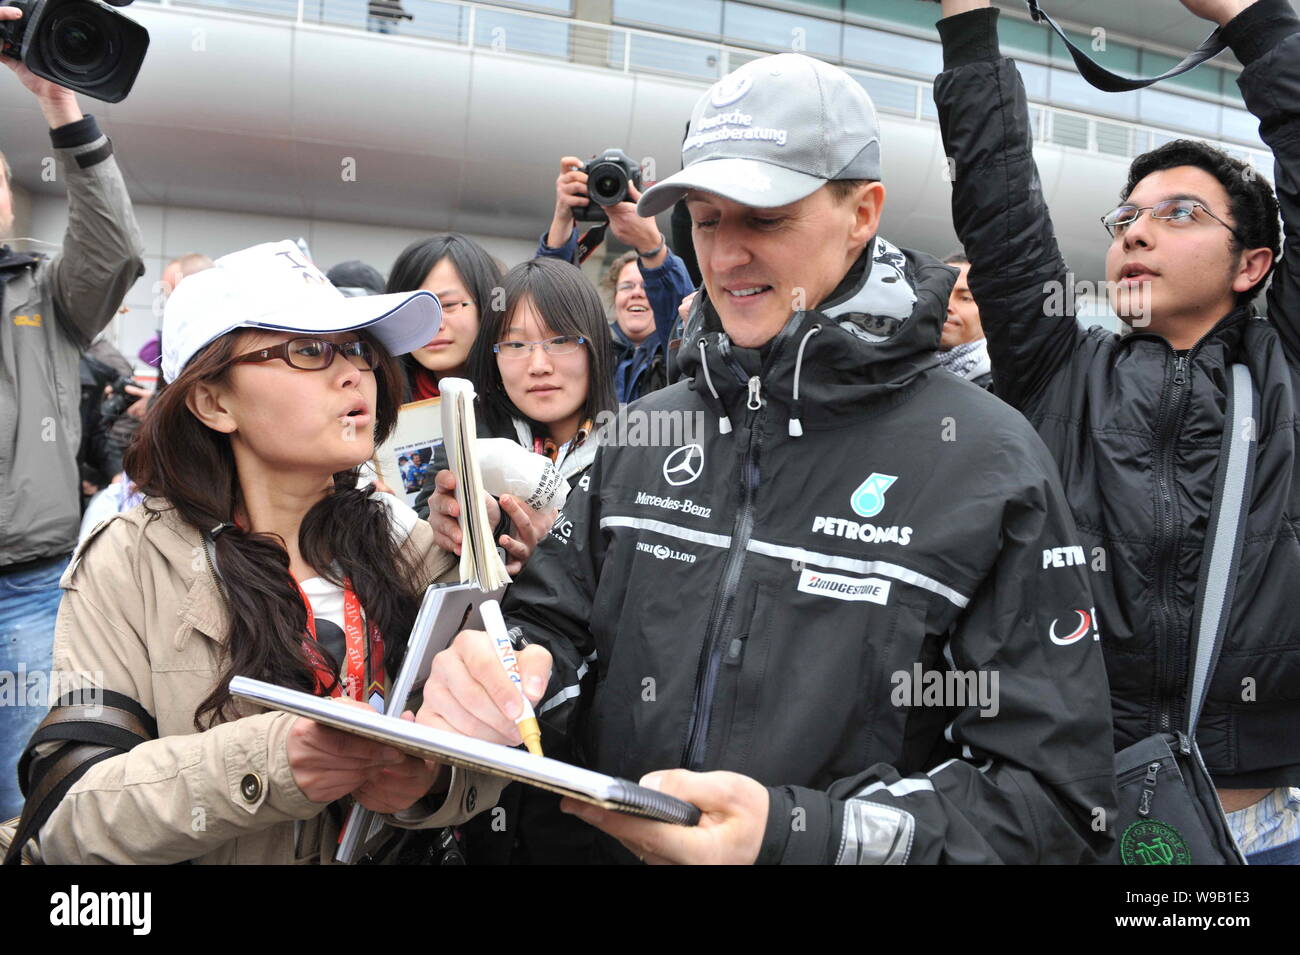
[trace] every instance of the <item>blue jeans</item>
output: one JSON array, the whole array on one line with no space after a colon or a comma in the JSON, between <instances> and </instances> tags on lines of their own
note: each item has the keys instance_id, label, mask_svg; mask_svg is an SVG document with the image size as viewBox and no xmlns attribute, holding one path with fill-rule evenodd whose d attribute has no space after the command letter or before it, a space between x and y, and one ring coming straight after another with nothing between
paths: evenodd
<instances>
[{"instance_id":1,"label":"blue jeans","mask_svg":"<svg viewBox=\"0 0 1300 955\"><path fill-rule=\"evenodd\" d=\"M0 573L0 821L19 815L24 800L18 785L17 762L30 737L46 713L49 702L46 695L52 663L52 648L56 618L62 592L57 584L70 559L66 555L16 572Z\"/></svg>"}]
</instances>

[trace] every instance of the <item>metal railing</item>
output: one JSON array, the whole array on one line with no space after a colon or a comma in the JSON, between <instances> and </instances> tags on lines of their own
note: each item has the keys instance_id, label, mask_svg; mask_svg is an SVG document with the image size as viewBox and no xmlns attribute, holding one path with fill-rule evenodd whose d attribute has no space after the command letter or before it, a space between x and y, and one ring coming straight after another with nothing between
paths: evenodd
<instances>
[{"instance_id":1,"label":"metal railing","mask_svg":"<svg viewBox=\"0 0 1300 955\"><path fill-rule=\"evenodd\" d=\"M746 62L770 52L624 26L575 20L569 17L460 0L400 0L407 18L394 18L392 0L385 0L372 8L367 0L155 0L160 6L275 17L303 25L348 28L423 40L503 55L545 58L628 73L652 74L709 84ZM1108 118L1045 103L1030 104L1035 140L1085 152L1130 158L1172 139L1188 136L1211 141L1271 179L1273 157L1266 151L1237 142L1217 140L1188 128L1162 127ZM878 111L923 122L938 122L929 82L844 61L841 65L869 92Z\"/></svg>"}]
</instances>

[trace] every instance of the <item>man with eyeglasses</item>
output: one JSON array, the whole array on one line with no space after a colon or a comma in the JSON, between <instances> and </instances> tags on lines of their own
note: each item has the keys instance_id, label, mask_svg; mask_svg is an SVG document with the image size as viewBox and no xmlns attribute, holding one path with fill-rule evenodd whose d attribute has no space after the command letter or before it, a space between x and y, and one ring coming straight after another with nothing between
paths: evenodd
<instances>
[{"instance_id":1,"label":"man with eyeglasses","mask_svg":"<svg viewBox=\"0 0 1300 955\"><path fill-rule=\"evenodd\" d=\"M1091 563L1112 697L1117 750L1154 733L1185 725L1186 686L1203 552L1219 463L1229 364L1242 361L1250 368L1260 403L1257 461L1231 615L1197 737L1237 841L1251 862L1300 862L1300 630L1294 592L1300 580L1300 550L1294 521L1300 512L1300 470L1296 466L1297 422L1300 416L1300 258L1294 231L1300 220L1300 21L1286 0L1181 0L1188 11L1219 24L1222 37L1246 68L1238 84L1273 153L1289 251L1280 259L1277 199L1255 170L1203 142L1176 140L1134 159L1118 206L1101 219L1110 238L1105 264L1111 306L1130 328L1123 336L1078 326L1060 291L1070 284L1036 174L1026 96L1012 60L999 57L996 12L986 0L943 0L942 37L946 64L934 87L946 150L955 167L952 202L955 227L973 263L970 278L997 373L995 391L1032 420L1056 459ZM1267 320L1252 314L1251 303L1272 273Z\"/></svg>"}]
</instances>

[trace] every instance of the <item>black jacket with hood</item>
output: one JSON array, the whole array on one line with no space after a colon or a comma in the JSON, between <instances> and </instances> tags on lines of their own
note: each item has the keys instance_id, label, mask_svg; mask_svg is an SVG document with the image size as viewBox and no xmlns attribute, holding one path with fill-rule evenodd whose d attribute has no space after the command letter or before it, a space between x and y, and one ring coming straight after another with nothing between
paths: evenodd
<instances>
[{"instance_id":1,"label":"black jacket with hood","mask_svg":"<svg viewBox=\"0 0 1300 955\"><path fill-rule=\"evenodd\" d=\"M1107 687L1092 617L1087 568L1074 560L1076 537L1051 459L1025 420L991 395L940 368L934 356L954 272L926 255L900 252L878 238L820 310L798 312L761 352L732 346L703 291L694 307L680 359L686 379L633 403L629 413L675 418L698 433L677 446L635 446L608 435L554 528L506 595L506 617L555 658L551 683L539 711L546 749L572 747L588 767L634 780L648 771L676 767L743 772L769 787L771 807L759 862L1085 862L1111 838L1092 825L1114 802ZM964 706L921 692L948 670L969 675Z\"/></svg>"},{"instance_id":2,"label":"black jacket with hood","mask_svg":"<svg viewBox=\"0 0 1300 955\"><path fill-rule=\"evenodd\" d=\"M988 339L999 395L1029 417L1054 457L1091 564L1113 702L1117 750L1155 732L1185 726L1190 635L1220 452L1228 365L1244 361L1252 372L1260 412L1256 469L1231 617L1197 734L1206 765L1220 788L1300 786L1300 520L1300 472L1296 461L1300 398L1300 108L1300 22L1286 0L1261 0L1227 24L1222 35L1246 67L1239 82L1247 105L1261 120L1261 136L1273 149L1287 248L1267 294L1268 320L1240 306L1227 315L1184 356L1160 336L1142 332L1119 336L1096 327L1086 331L1056 306L1069 282L1033 161L1028 106L1014 63L998 54L997 10L974 11L940 21L946 69L934 86L947 155L954 161L953 222L971 263L970 282Z\"/></svg>"}]
</instances>

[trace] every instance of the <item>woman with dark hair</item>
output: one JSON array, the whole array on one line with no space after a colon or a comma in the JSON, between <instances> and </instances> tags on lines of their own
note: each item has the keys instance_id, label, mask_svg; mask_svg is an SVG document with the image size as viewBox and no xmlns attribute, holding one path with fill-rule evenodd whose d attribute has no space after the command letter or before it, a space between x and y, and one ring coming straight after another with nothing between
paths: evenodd
<instances>
[{"instance_id":1,"label":"woman with dark hair","mask_svg":"<svg viewBox=\"0 0 1300 955\"><path fill-rule=\"evenodd\" d=\"M236 252L182 283L165 306L164 371L171 385L158 397L128 454L127 467L146 499L138 508L100 524L66 574L54 649L55 675L63 684L92 685L147 739L85 762L39 831L39 847L47 862L330 862L349 802L372 808L399 829L447 826L494 802L500 785L487 778L440 767L286 713L261 711L230 696L230 678L244 675L361 705L382 707L384 690L400 664L422 591L429 583L454 576L455 560L435 545L431 529L391 496L356 487L358 468L392 430L404 385L395 356L430 339L440 318L431 294L346 299L287 241ZM62 759L66 736L35 744L33 777Z\"/></svg>"},{"instance_id":2,"label":"woman with dark hair","mask_svg":"<svg viewBox=\"0 0 1300 955\"><path fill-rule=\"evenodd\" d=\"M469 372L478 392L478 403L485 420L511 422L518 443L551 459L572 488L593 462L597 447L596 423L602 413L617 409L612 383L612 350L602 303L594 287L576 266L554 259L534 259L514 267L505 277L503 303L485 314L469 360ZM558 796L513 783L502 795L498 804L505 810L506 829L489 825L489 815L473 821L463 830L467 859L472 863L509 863L567 864L586 860L593 831L558 811ZM437 539L450 549L459 546L455 520L454 477L445 470L439 474L433 509L439 522Z\"/></svg>"},{"instance_id":3,"label":"woman with dark hair","mask_svg":"<svg viewBox=\"0 0 1300 955\"><path fill-rule=\"evenodd\" d=\"M504 277L502 308L487 311L469 358L469 374L479 393L486 418L511 420L519 443L552 459L563 476L574 484L595 455L594 425L601 412L613 412L617 407L612 384L612 355L603 306L595 289L578 268L555 259L535 259L516 266Z\"/></svg>"},{"instance_id":4,"label":"woman with dark hair","mask_svg":"<svg viewBox=\"0 0 1300 955\"><path fill-rule=\"evenodd\" d=\"M494 259L478 243L459 233L443 233L411 243L398 257L391 268L386 289L388 293L428 290L438 298L442 309L443 321L435 337L401 359L410 387L410 401L435 397L439 394L438 379L445 377L464 377L469 353L477 333L481 316L492 300L493 292L500 285L501 273Z\"/></svg>"}]
</instances>

